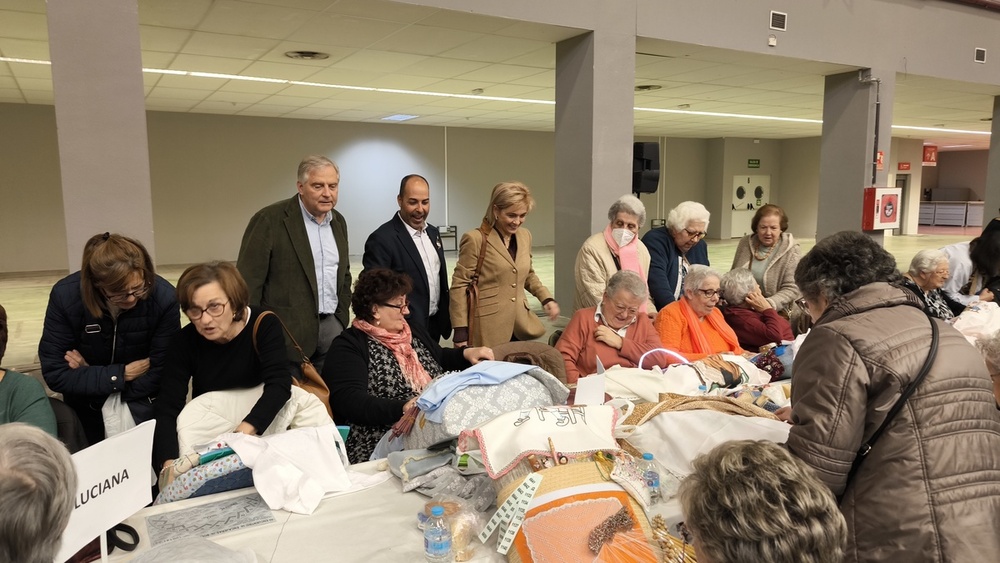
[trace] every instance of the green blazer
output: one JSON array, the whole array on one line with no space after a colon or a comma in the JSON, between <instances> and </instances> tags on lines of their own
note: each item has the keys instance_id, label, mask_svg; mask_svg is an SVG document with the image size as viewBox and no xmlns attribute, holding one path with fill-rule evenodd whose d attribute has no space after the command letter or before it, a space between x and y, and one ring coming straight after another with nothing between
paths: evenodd
<instances>
[{"instance_id":1,"label":"green blazer","mask_svg":"<svg viewBox=\"0 0 1000 563\"><path fill-rule=\"evenodd\" d=\"M277 202L257 212L251 219L243 236L237 263L238 268L248 284L251 303L273 311L283 320L307 356L311 356L316 351L318 335L318 294L315 267L297 193L291 199ZM337 275L338 306L334 314L344 327L348 326L351 295L351 283L348 236L346 221L342 214L333 209L331 223L339 254L339 265ZM301 360L289 342L288 349L290 360Z\"/></svg>"}]
</instances>

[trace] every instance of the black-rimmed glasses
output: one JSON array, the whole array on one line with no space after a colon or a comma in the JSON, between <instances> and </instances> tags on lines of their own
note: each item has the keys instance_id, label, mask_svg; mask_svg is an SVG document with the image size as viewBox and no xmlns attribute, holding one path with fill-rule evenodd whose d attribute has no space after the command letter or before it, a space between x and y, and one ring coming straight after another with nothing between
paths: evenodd
<instances>
[{"instance_id":1,"label":"black-rimmed glasses","mask_svg":"<svg viewBox=\"0 0 1000 563\"><path fill-rule=\"evenodd\" d=\"M108 301L118 303L126 302L132 298L141 299L146 296L149 290L149 285L145 284L142 287L125 293L109 294L102 289L102 292Z\"/></svg>"},{"instance_id":2,"label":"black-rimmed glasses","mask_svg":"<svg viewBox=\"0 0 1000 563\"><path fill-rule=\"evenodd\" d=\"M190 320L194 321L200 319L205 312L215 319L223 314L229 301L221 303L210 303L205 309L197 306L192 306L184 311Z\"/></svg>"},{"instance_id":3,"label":"black-rimmed glasses","mask_svg":"<svg viewBox=\"0 0 1000 563\"><path fill-rule=\"evenodd\" d=\"M696 289L700 294L706 298L710 299L717 296L721 298L721 290L717 289Z\"/></svg>"},{"instance_id":4,"label":"black-rimmed glasses","mask_svg":"<svg viewBox=\"0 0 1000 563\"><path fill-rule=\"evenodd\" d=\"M405 309L408 309L409 305L408 301L405 301L401 304L382 303L383 306L393 308L401 311Z\"/></svg>"}]
</instances>

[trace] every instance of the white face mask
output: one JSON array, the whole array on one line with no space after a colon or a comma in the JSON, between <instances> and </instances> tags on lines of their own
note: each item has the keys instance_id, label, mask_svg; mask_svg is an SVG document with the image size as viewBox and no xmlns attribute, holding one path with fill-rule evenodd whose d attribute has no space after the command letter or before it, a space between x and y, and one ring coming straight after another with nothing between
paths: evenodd
<instances>
[{"instance_id":1,"label":"white face mask","mask_svg":"<svg viewBox=\"0 0 1000 563\"><path fill-rule=\"evenodd\" d=\"M634 233L626 229L617 228L612 230L612 238L618 245L620 247L628 245L635 237Z\"/></svg>"}]
</instances>

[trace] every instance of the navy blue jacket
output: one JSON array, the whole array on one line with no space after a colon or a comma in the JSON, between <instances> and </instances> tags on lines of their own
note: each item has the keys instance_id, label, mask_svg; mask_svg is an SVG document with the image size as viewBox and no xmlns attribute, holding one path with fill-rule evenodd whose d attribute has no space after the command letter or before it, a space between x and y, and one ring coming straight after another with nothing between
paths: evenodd
<instances>
[{"instance_id":1,"label":"navy blue jacket","mask_svg":"<svg viewBox=\"0 0 1000 563\"><path fill-rule=\"evenodd\" d=\"M648 282L649 290L658 311L674 301L674 293L678 280L678 259L681 254L667 228L663 227L651 230L642 237L642 241L646 246L650 254L651 259L648 275ZM703 238L685 255L691 264L699 264L708 266L709 262L706 242Z\"/></svg>"},{"instance_id":2,"label":"navy blue jacket","mask_svg":"<svg viewBox=\"0 0 1000 563\"><path fill-rule=\"evenodd\" d=\"M410 325L420 325L426 328L435 341L449 337L452 329L449 308L450 299L448 273L438 228L426 224L425 232L436 249L441 265L438 274L440 290L436 313L432 318L429 314L429 287L427 274L417 247L397 212L391 220L383 224L370 235L366 242L363 258L364 269L382 267L407 274L413 280L413 288L408 297L410 313L407 319Z\"/></svg>"},{"instance_id":3,"label":"navy blue jacket","mask_svg":"<svg viewBox=\"0 0 1000 563\"><path fill-rule=\"evenodd\" d=\"M57 282L51 290L45 317L42 337L39 346L39 356L45 381L53 391L63 393L66 403L76 410L92 444L104 434L100 408L111 393L121 392L137 423L153 418L152 401L158 393L160 375L171 338L180 329L180 311L173 286L160 276L156 276L151 294L140 300L132 309L121 312L116 320L106 312L100 317L93 317L82 302L80 273L76 272ZM148 357L150 361L150 372L130 382L126 382L124 376L125 364ZM66 352L76 349L90 365L72 370L64 358Z\"/></svg>"}]
</instances>

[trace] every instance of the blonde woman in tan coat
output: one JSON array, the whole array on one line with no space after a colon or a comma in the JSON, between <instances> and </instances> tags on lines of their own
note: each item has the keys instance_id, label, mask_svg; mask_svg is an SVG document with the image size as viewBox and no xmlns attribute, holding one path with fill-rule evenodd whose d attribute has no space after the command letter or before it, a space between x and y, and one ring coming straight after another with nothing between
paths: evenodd
<instances>
[{"instance_id":1,"label":"blonde woman in tan coat","mask_svg":"<svg viewBox=\"0 0 1000 563\"><path fill-rule=\"evenodd\" d=\"M492 347L513 340L530 340L544 336L545 328L529 306L525 289L540 301L548 318L554 321L559 315L559 306L533 270L531 258L531 233L521 226L535 204L528 187L519 182L505 182L495 185L481 227L463 234L460 244L459 258L454 271L450 292L450 312L454 333L453 342L456 347L467 345ZM468 291L473 286L478 293L478 305L470 307ZM474 281L478 265L478 284Z\"/></svg>"}]
</instances>

